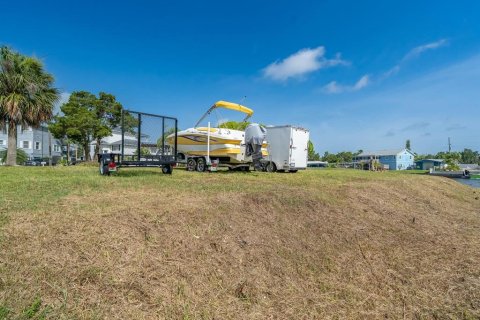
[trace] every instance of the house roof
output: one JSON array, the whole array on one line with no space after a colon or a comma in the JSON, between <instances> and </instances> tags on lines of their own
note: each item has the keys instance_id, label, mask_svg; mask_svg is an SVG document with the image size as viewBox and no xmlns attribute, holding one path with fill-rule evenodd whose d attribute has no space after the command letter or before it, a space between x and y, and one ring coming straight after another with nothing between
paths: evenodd
<instances>
[{"instance_id":1,"label":"house roof","mask_svg":"<svg viewBox=\"0 0 480 320\"><path fill-rule=\"evenodd\" d=\"M458 164L461 170L462 169L476 169L480 168L480 165L476 164Z\"/></svg>"},{"instance_id":2,"label":"house roof","mask_svg":"<svg viewBox=\"0 0 480 320\"><path fill-rule=\"evenodd\" d=\"M419 162L424 161L439 162L443 162L446 160L442 159L423 159L416 161Z\"/></svg>"},{"instance_id":3,"label":"house roof","mask_svg":"<svg viewBox=\"0 0 480 320\"><path fill-rule=\"evenodd\" d=\"M396 155L399 153L406 151L413 155L414 155L410 150L406 149L394 149L392 150L387 150L369 151L365 151L359 154L357 157L379 156L383 156Z\"/></svg>"}]
</instances>

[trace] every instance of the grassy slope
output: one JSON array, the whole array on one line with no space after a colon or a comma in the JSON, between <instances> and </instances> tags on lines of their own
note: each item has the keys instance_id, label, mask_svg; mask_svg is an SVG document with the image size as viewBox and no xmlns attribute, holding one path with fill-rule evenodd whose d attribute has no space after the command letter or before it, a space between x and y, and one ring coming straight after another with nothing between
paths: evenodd
<instances>
[{"instance_id":1,"label":"grassy slope","mask_svg":"<svg viewBox=\"0 0 480 320\"><path fill-rule=\"evenodd\" d=\"M128 169L113 177L100 177L93 167L23 168L0 168L0 220L3 225L0 242L0 317L14 318L20 315L69 319L98 318L141 319L145 318L224 319L295 318L480 318L480 208L479 191L442 178L394 173L376 173L342 170L324 170L301 172L296 174L234 173L199 174L176 170L172 176L162 175L158 169Z\"/></svg>"}]
</instances>

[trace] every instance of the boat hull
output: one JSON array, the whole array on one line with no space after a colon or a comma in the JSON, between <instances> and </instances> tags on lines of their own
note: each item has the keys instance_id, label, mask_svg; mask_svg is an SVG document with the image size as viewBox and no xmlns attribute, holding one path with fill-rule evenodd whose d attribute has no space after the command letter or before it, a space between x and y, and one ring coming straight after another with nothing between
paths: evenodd
<instances>
[{"instance_id":1,"label":"boat hull","mask_svg":"<svg viewBox=\"0 0 480 320\"><path fill-rule=\"evenodd\" d=\"M210 128L210 157L221 159L224 162L234 164L247 163L252 161L251 157L245 156L244 133L243 131L220 128ZM206 156L208 152L208 128L191 128L177 132L177 149L179 154L183 154L185 156ZM167 139L167 143L172 143L174 140L171 134ZM262 148L262 154L267 155L266 148Z\"/></svg>"}]
</instances>

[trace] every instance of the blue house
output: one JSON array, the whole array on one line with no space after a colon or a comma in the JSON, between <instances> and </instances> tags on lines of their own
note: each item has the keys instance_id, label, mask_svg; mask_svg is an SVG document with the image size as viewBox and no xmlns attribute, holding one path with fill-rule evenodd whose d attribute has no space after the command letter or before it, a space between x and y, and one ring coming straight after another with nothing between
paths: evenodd
<instances>
[{"instance_id":1,"label":"blue house","mask_svg":"<svg viewBox=\"0 0 480 320\"><path fill-rule=\"evenodd\" d=\"M392 170L404 170L415 167L414 162L414 153L407 149L400 149L398 150L384 150L373 152L363 152L356 156L354 160L356 163L363 164L370 164L374 162L378 162L383 165L385 169Z\"/></svg>"}]
</instances>

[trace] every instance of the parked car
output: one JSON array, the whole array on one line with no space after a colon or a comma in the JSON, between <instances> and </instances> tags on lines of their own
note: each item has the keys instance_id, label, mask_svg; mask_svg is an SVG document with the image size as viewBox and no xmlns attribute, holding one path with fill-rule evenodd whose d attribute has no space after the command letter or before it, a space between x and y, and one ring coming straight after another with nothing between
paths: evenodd
<instances>
[{"instance_id":1,"label":"parked car","mask_svg":"<svg viewBox=\"0 0 480 320\"><path fill-rule=\"evenodd\" d=\"M41 161L33 159L34 160L29 160L25 161L24 165L27 166L41 166Z\"/></svg>"}]
</instances>

